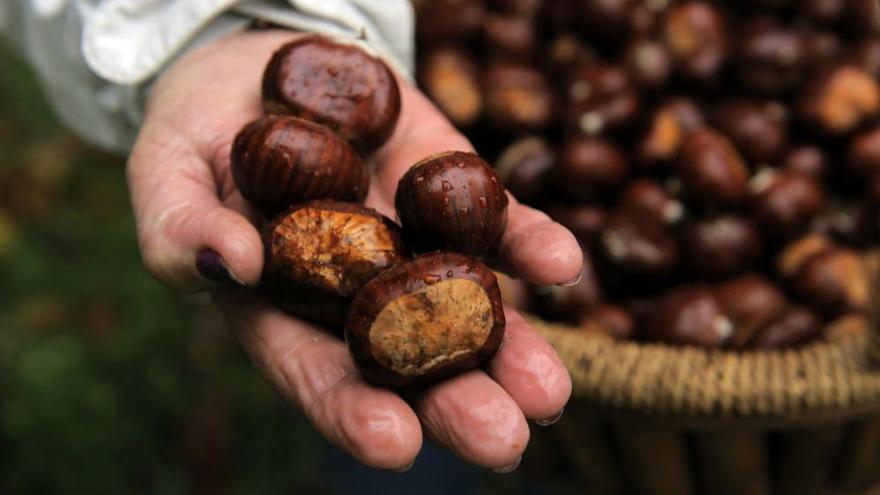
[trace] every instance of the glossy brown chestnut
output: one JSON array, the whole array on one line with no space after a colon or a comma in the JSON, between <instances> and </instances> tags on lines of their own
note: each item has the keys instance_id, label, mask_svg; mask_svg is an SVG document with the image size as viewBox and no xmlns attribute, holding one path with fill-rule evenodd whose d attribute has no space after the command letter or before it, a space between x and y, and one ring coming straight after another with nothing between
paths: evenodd
<instances>
[{"instance_id":1,"label":"glossy brown chestnut","mask_svg":"<svg viewBox=\"0 0 880 495\"><path fill-rule=\"evenodd\" d=\"M726 317L711 290L703 286L687 286L673 289L661 298L641 333L641 337L646 340L678 345L686 345L713 348L721 347L730 339L734 331L733 323Z\"/></svg>"},{"instance_id":2,"label":"glossy brown chestnut","mask_svg":"<svg viewBox=\"0 0 880 495\"><path fill-rule=\"evenodd\" d=\"M821 211L824 204L824 191L816 181L802 174L780 170L767 169L756 175L750 184L752 209L756 219L769 237L780 239L789 238L804 231L810 223Z\"/></svg>"},{"instance_id":3,"label":"glossy brown chestnut","mask_svg":"<svg viewBox=\"0 0 880 495\"><path fill-rule=\"evenodd\" d=\"M664 41L671 55L677 72L690 81L702 84L714 81L719 75L720 71L728 56L728 44L726 24L721 14L713 3L700 1L689 1L672 6L666 14L662 28Z\"/></svg>"},{"instance_id":4,"label":"glossy brown chestnut","mask_svg":"<svg viewBox=\"0 0 880 495\"><path fill-rule=\"evenodd\" d=\"M782 291L763 277L756 274L747 274L728 281L714 288L714 294L724 313L734 326L734 332L727 344L731 349L744 349L756 334L785 311L788 305L786 298Z\"/></svg>"},{"instance_id":5,"label":"glossy brown chestnut","mask_svg":"<svg viewBox=\"0 0 880 495\"><path fill-rule=\"evenodd\" d=\"M432 382L477 367L496 352L503 338L505 322L500 293L494 273L477 260L459 254L438 252L424 255L386 270L365 284L352 303L345 326L345 336L351 354L365 378L375 384L394 388Z\"/></svg>"},{"instance_id":6,"label":"glossy brown chestnut","mask_svg":"<svg viewBox=\"0 0 880 495\"><path fill-rule=\"evenodd\" d=\"M732 214L717 214L686 223L681 232L681 244L683 252L683 259L691 274L704 279L721 279L747 270L756 264L763 250L763 242L756 226L747 218Z\"/></svg>"},{"instance_id":7,"label":"glossy brown chestnut","mask_svg":"<svg viewBox=\"0 0 880 495\"><path fill-rule=\"evenodd\" d=\"M416 253L439 249L457 252L479 257L487 255L497 244L506 226L508 198L499 178L494 170L476 154L456 151L451 151L428 157L414 165L399 181L395 199L395 206L407 240Z\"/></svg>"},{"instance_id":8,"label":"glossy brown chestnut","mask_svg":"<svg viewBox=\"0 0 880 495\"><path fill-rule=\"evenodd\" d=\"M630 340L634 337L635 331L635 322L633 317L626 310L619 306L607 303L602 303L587 311L577 326L589 332L598 332L609 336L616 340Z\"/></svg>"},{"instance_id":9,"label":"glossy brown chestnut","mask_svg":"<svg viewBox=\"0 0 880 495\"><path fill-rule=\"evenodd\" d=\"M530 204L540 200L547 192L547 177L555 162L555 156L548 143L544 138L534 136L523 138L513 142L501 153L496 161L496 170L501 181L511 193L520 201Z\"/></svg>"},{"instance_id":10,"label":"glossy brown chestnut","mask_svg":"<svg viewBox=\"0 0 880 495\"><path fill-rule=\"evenodd\" d=\"M268 113L289 114L325 125L350 142L357 149L368 152L380 147L393 133L400 111L400 92L394 75L384 62L354 46L338 44L324 37L308 36L285 44L274 53L264 73L262 86L264 110Z\"/></svg>"},{"instance_id":11,"label":"glossy brown chestnut","mask_svg":"<svg viewBox=\"0 0 880 495\"><path fill-rule=\"evenodd\" d=\"M792 290L799 299L818 311L825 319L831 319L848 312L867 312L871 297L870 284L867 269L860 255L852 250L837 248L817 255L807 260L790 282Z\"/></svg>"},{"instance_id":12,"label":"glossy brown chestnut","mask_svg":"<svg viewBox=\"0 0 880 495\"><path fill-rule=\"evenodd\" d=\"M598 63L594 63L575 68L568 76L564 89L566 105L562 112L568 127L590 135L597 135L606 131L616 131L633 123L638 116L640 105L639 95L633 86L626 71L620 66Z\"/></svg>"},{"instance_id":13,"label":"glossy brown chestnut","mask_svg":"<svg viewBox=\"0 0 880 495\"><path fill-rule=\"evenodd\" d=\"M875 127L856 136L855 136L848 146L847 155L847 165L850 172L861 179L867 179L874 175L880 175L880 127Z\"/></svg>"},{"instance_id":14,"label":"glossy brown chestnut","mask_svg":"<svg viewBox=\"0 0 880 495\"><path fill-rule=\"evenodd\" d=\"M747 89L764 94L779 94L789 90L800 84L808 65L803 37L793 30L783 28L772 18L759 18L745 24L739 32L736 55L737 61L736 66L740 80Z\"/></svg>"},{"instance_id":15,"label":"glossy brown chestnut","mask_svg":"<svg viewBox=\"0 0 880 495\"><path fill-rule=\"evenodd\" d=\"M357 202L363 201L368 193L369 179L365 166L354 149L326 127L298 118L286 116L266 116L245 126L236 137L232 148L231 165L234 180L242 195L259 210L268 215L273 215L300 201L323 198Z\"/></svg>"},{"instance_id":16,"label":"glossy brown chestnut","mask_svg":"<svg viewBox=\"0 0 880 495\"><path fill-rule=\"evenodd\" d=\"M676 241L666 230L663 225L646 218L626 212L618 212L609 219L600 235L597 248L606 267L622 275L624 285L631 281L654 281L663 279L673 273L677 267L679 249Z\"/></svg>"},{"instance_id":17,"label":"glossy brown chestnut","mask_svg":"<svg viewBox=\"0 0 880 495\"><path fill-rule=\"evenodd\" d=\"M782 168L791 172L798 173L820 182L825 178L828 173L829 167L829 161L827 156L820 146L809 144L802 144L791 148L786 152L781 162Z\"/></svg>"},{"instance_id":18,"label":"glossy brown chestnut","mask_svg":"<svg viewBox=\"0 0 880 495\"><path fill-rule=\"evenodd\" d=\"M799 114L804 123L813 127L821 133L832 135L840 135L854 130L864 122L877 116L880 111L880 86L877 81L861 69L852 65L844 65L818 73L809 81L802 92L798 105Z\"/></svg>"},{"instance_id":19,"label":"glossy brown chestnut","mask_svg":"<svg viewBox=\"0 0 880 495\"><path fill-rule=\"evenodd\" d=\"M422 87L427 94L453 123L462 127L474 124L480 117L483 111L484 101L476 64L471 55L464 51L448 48L437 48L424 55L419 75Z\"/></svg>"},{"instance_id":20,"label":"glossy brown chestnut","mask_svg":"<svg viewBox=\"0 0 880 495\"><path fill-rule=\"evenodd\" d=\"M535 287L532 292L534 309L542 316L550 320L564 322L575 323L591 308L599 304L602 298L602 293L597 275L594 270L593 264L589 256L585 256L581 275L576 284L569 286L543 286Z\"/></svg>"},{"instance_id":21,"label":"glossy brown chestnut","mask_svg":"<svg viewBox=\"0 0 880 495\"><path fill-rule=\"evenodd\" d=\"M565 140L562 144L557 156L557 160L549 175L556 187L570 198L579 199L593 199L614 192L626 177L628 169L627 159L623 152L610 140L581 134L577 134Z\"/></svg>"},{"instance_id":22,"label":"glossy brown chestnut","mask_svg":"<svg viewBox=\"0 0 880 495\"><path fill-rule=\"evenodd\" d=\"M782 151L786 144L788 120L786 108L779 102L750 100L741 98L724 101L717 105L713 113L713 123L723 134L729 138L746 159L753 162L766 164L773 163L775 159Z\"/></svg>"},{"instance_id":23,"label":"glossy brown chestnut","mask_svg":"<svg viewBox=\"0 0 880 495\"><path fill-rule=\"evenodd\" d=\"M796 348L814 341L822 337L823 329L820 319L811 311L801 306L791 306L765 326L757 331L751 341L747 344L747 348L766 351L783 349Z\"/></svg>"},{"instance_id":24,"label":"glossy brown chestnut","mask_svg":"<svg viewBox=\"0 0 880 495\"><path fill-rule=\"evenodd\" d=\"M263 293L282 308L305 318L335 325L341 324L350 301L365 283L379 273L404 259L407 255L399 227L387 218L370 208L355 204L323 200L307 202L294 207L271 222L264 228L265 265L262 283Z\"/></svg>"},{"instance_id":25,"label":"glossy brown chestnut","mask_svg":"<svg viewBox=\"0 0 880 495\"><path fill-rule=\"evenodd\" d=\"M486 110L489 123L499 131L506 132L539 131L550 125L555 115L555 94L544 75L530 66L522 64L498 63L489 67L483 74L483 85L486 97Z\"/></svg>"},{"instance_id":26,"label":"glossy brown chestnut","mask_svg":"<svg viewBox=\"0 0 880 495\"><path fill-rule=\"evenodd\" d=\"M674 224L681 220L685 213L683 204L672 197L664 187L655 180L643 178L633 180L627 184L620 196L618 208L652 219L660 224Z\"/></svg>"},{"instance_id":27,"label":"glossy brown chestnut","mask_svg":"<svg viewBox=\"0 0 880 495\"><path fill-rule=\"evenodd\" d=\"M678 176L689 196L703 204L716 205L729 205L741 203L747 195L748 189L749 172L741 156L731 142L721 134L709 129L698 129L688 135L682 147L678 163Z\"/></svg>"}]
</instances>

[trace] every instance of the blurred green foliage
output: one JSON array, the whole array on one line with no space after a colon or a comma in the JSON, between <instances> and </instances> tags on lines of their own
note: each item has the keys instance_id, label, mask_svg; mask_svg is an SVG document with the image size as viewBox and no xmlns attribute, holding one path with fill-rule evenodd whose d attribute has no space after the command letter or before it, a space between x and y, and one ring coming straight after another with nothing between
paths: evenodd
<instances>
[{"instance_id":1,"label":"blurred green foliage","mask_svg":"<svg viewBox=\"0 0 880 495\"><path fill-rule=\"evenodd\" d=\"M185 300L154 282L141 267L124 179L124 158L111 156L86 147L59 127L26 66L0 47L0 223L0 493L18 494L69 493L244 493L315 492L320 470L319 442L310 426L288 409L255 373L210 305L198 299Z\"/></svg>"}]
</instances>

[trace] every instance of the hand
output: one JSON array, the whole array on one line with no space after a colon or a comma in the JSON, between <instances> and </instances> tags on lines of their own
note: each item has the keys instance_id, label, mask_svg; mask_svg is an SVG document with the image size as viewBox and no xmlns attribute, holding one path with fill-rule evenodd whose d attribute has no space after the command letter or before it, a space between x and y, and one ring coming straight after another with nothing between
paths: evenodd
<instances>
[{"instance_id":1,"label":"hand","mask_svg":"<svg viewBox=\"0 0 880 495\"><path fill-rule=\"evenodd\" d=\"M239 34L224 38L187 54L165 73L152 92L144 123L127 167L142 256L149 272L171 287L192 291L209 289L254 363L292 406L302 411L322 434L365 464L384 469L401 469L411 464L421 448L422 432L468 461L495 469L515 468L530 438L526 418L541 421L559 416L571 393L571 380L554 351L514 310L506 309L507 329L502 347L488 365L436 385L406 400L389 390L372 386L361 379L344 343L324 331L267 305L249 292L215 283L223 278L248 287L258 283L264 261L261 240L252 222L256 218L237 190L230 172L230 145L240 127L260 115L260 78L271 53L295 34L273 31ZM393 218L393 200L396 184L408 167L429 154L447 150L472 150L471 146L418 90L401 79L402 113L394 135L371 159L372 183L366 204ZM495 263L537 284L558 284L573 281L581 271L582 253L572 235L544 214L511 200L507 227Z\"/></svg>"}]
</instances>

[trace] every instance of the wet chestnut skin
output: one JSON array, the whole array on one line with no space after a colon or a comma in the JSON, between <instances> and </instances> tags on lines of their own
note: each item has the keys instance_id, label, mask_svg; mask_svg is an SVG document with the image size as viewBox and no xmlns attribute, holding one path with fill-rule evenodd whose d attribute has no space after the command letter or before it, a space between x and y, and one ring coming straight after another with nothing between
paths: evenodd
<instances>
[{"instance_id":1,"label":"wet chestnut skin","mask_svg":"<svg viewBox=\"0 0 880 495\"><path fill-rule=\"evenodd\" d=\"M495 248L506 226L508 199L504 188L495 171L475 153L451 151L428 157L414 165L399 181L395 199L395 206L407 240L414 252L423 252L441 249L467 254L478 257L485 256Z\"/></svg>"},{"instance_id":2,"label":"wet chestnut skin","mask_svg":"<svg viewBox=\"0 0 880 495\"><path fill-rule=\"evenodd\" d=\"M269 223L263 230L265 261L262 290L271 300L284 309L308 319L333 325L341 325L350 301L364 284L379 273L405 259L407 254L399 226L373 209L355 204L321 200L308 202L295 206Z\"/></svg>"},{"instance_id":3,"label":"wet chestnut skin","mask_svg":"<svg viewBox=\"0 0 880 495\"><path fill-rule=\"evenodd\" d=\"M326 127L299 118L287 116L266 116L246 125L234 140L231 157L231 166L234 179L242 195L253 205L265 214L272 215L284 210L293 204L307 200L324 198L345 201L362 202L368 193L369 177L363 162L352 147Z\"/></svg>"},{"instance_id":4,"label":"wet chestnut skin","mask_svg":"<svg viewBox=\"0 0 880 495\"><path fill-rule=\"evenodd\" d=\"M351 354L364 377L374 384L394 388L433 382L477 367L496 352L503 338L505 322L500 292L495 275L484 265L475 259L455 253L436 252L423 255L386 270L368 282L357 295L352 303L345 326L345 337Z\"/></svg>"},{"instance_id":5,"label":"wet chestnut skin","mask_svg":"<svg viewBox=\"0 0 880 495\"><path fill-rule=\"evenodd\" d=\"M344 45L319 36L308 36L285 44L274 53L264 72L262 84L263 106L267 113L289 114L328 126L359 150L369 152L381 146L393 133L400 111L400 91L393 73L381 60L352 45Z\"/></svg>"}]
</instances>

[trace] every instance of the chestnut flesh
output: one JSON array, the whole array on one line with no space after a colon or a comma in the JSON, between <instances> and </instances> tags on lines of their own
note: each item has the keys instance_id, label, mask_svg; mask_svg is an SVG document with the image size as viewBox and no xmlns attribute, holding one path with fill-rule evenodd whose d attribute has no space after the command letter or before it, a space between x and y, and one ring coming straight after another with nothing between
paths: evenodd
<instances>
[{"instance_id":1,"label":"chestnut flesh","mask_svg":"<svg viewBox=\"0 0 880 495\"><path fill-rule=\"evenodd\" d=\"M505 323L500 292L495 275L479 261L461 254L437 252L420 256L386 270L365 284L352 303L345 326L345 336L352 356L365 378L375 384L392 388L429 383L477 367L496 352L503 338Z\"/></svg>"}]
</instances>

